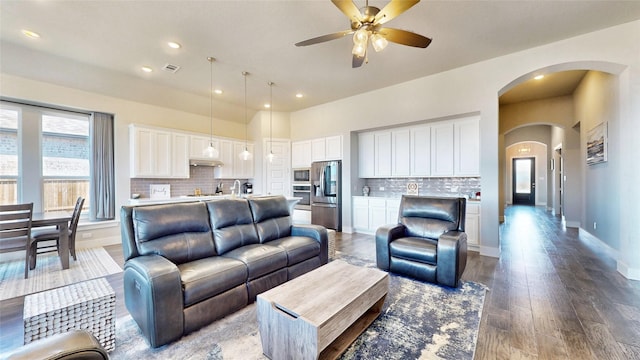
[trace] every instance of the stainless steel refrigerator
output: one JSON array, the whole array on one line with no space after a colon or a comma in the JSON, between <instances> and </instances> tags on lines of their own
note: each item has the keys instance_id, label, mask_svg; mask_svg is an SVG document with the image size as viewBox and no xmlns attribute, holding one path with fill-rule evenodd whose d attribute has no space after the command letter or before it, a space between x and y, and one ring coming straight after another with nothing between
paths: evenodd
<instances>
[{"instance_id":1,"label":"stainless steel refrigerator","mask_svg":"<svg viewBox=\"0 0 640 360\"><path fill-rule=\"evenodd\" d=\"M341 220L342 216L341 205L342 201L341 192L341 161L324 161L312 163L310 175L311 189L311 223L339 231L343 230Z\"/></svg>"}]
</instances>

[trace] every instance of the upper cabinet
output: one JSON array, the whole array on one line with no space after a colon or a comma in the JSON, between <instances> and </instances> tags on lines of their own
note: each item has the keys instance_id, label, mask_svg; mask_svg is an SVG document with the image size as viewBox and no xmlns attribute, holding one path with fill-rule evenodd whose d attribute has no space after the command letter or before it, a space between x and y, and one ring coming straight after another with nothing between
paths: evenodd
<instances>
[{"instance_id":1,"label":"upper cabinet","mask_svg":"<svg viewBox=\"0 0 640 360\"><path fill-rule=\"evenodd\" d=\"M474 117L463 120L459 120L454 123L454 133L455 137L454 142L456 145L454 148L454 174L458 176L479 176L480 172L480 168L479 155L480 151L479 132L479 117Z\"/></svg>"},{"instance_id":2,"label":"upper cabinet","mask_svg":"<svg viewBox=\"0 0 640 360\"><path fill-rule=\"evenodd\" d=\"M130 177L135 178L188 178L188 159L186 156L188 152L188 140L185 135L176 137L169 131L158 129L130 125Z\"/></svg>"},{"instance_id":3,"label":"upper cabinet","mask_svg":"<svg viewBox=\"0 0 640 360\"><path fill-rule=\"evenodd\" d=\"M454 120L385 130L360 133L358 137L358 150L359 177L364 178L411 177L428 177L479 176L479 116Z\"/></svg>"},{"instance_id":4,"label":"upper cabinet","mask_svg":"<svg viewBox=\"0 0 640 360\"><path fill-rule=\"evenodd\" d=\"M216 178L234 179L246 179L253 178L255 162L253 158L249 160L241 160L238 155L245 149L245 141L235 141L230 139L218 138L204 135L192 134L181 131L130 124L130 178L189 178L190 174L189 167L189 159L200 159L205 158L204 151L210 144L219 151L218 159L225 165L215 168L214 173ZM246 143L248 149L253 155L255 146L251 143Z\"/></svg>"},{"instance_id":5,"label":"upper cabinet","mask_svg":"<svg viewBox=\"0 0 640 360\"><path fill-rule=\"evenodd\" d=\"M291 155L292 164L292 168L307 168L311 166L312 160L312 156L311 151L312 147L310 139L305 141L292 142Z\"/></svg>"},{"instance_id":6,"label":"upper cabinet","mask_svg":"<svg viewBox=\"0 0 640 360\"><path fill-rule=\"evenodd\" d=\"M336 136L326 137L309 140L292 142L292 147L291 151L292 155L292 168L306 168L310 167L312 162L316 161L335 160L342 160L342 138L341 134Z\"/></svg>"}]
</instances>

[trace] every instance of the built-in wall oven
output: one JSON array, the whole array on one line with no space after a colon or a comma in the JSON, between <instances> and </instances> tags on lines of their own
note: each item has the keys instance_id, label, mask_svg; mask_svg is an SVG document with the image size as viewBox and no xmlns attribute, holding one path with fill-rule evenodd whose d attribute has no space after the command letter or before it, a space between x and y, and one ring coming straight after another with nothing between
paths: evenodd
<instances>
[{"instance_id":1,"label":"built-in wall oven","mask_svg":"<svg viewBox=\"0 0 640 360\"><path fill-rule=\"evenodd\" d=\"M296 183L294 182L292 186L292 197L300 197L301 199L295 206L296 209L305 210L311 210L311 193L310 191L311 187L310 183Z\"/></svg>"}]
</instances>

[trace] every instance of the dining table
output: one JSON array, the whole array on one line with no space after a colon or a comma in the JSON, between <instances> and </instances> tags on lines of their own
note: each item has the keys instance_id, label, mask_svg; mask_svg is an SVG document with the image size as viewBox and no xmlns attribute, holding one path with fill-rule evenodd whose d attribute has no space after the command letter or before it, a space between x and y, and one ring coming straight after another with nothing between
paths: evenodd
<instances>
[{"instance_id":1,"label":"dining table","mask_svg":"<svg viewBox=\"0 0 640 360\"><path fill-rule=\"evenodd\" d=\"M31 228L40 227L56 226L59 231L60 236L59 237L58 252L63 270L69 268L69 223L72 216L72 212L62 211L56 211L54 212L33 212L32 217Z\"/></svg>"}]
</instances>

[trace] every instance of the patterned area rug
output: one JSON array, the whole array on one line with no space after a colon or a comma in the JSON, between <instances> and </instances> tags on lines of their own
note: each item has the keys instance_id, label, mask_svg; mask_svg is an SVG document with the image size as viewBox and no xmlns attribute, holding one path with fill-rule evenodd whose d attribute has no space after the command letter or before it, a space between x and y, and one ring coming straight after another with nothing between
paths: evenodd
<instances>
[{"instance_id":1,"label":"patterned area rug","mask_svg":"<svg viewBox=\"0 0 640 360\"><path fill-rule=\"evenodd\" d=\"M70 257L70 268L63 271L57 252L38 255L36 269L29 271L29 278L24 280L24 259L0 263L0 300L2 300L46 290L70 284L121 272L123 271L104 248L76 249L77 261Z\"/></svg>"},{"instance_id":2,"label":"patterned area rug","mask_svg":"<svg viewBox=\"0 0 640 360\"><path fill-rule=\"evenodd\" d=\"M486 289L484 285L466 281L457 290L424 283L400 276L391 275L389 292L381 315L351 346L343 355L341 359L473 359ZM175 359L267 359L263 354L259 335L255 303L191 334L174 343L155 349L150 349L132 318L128 316L117 319L116 332L116 350L110 354L112 359ZM339 255L340 258L356 265L374 267L371 263L352 257Z\"/></svg>"}]
</instances>

